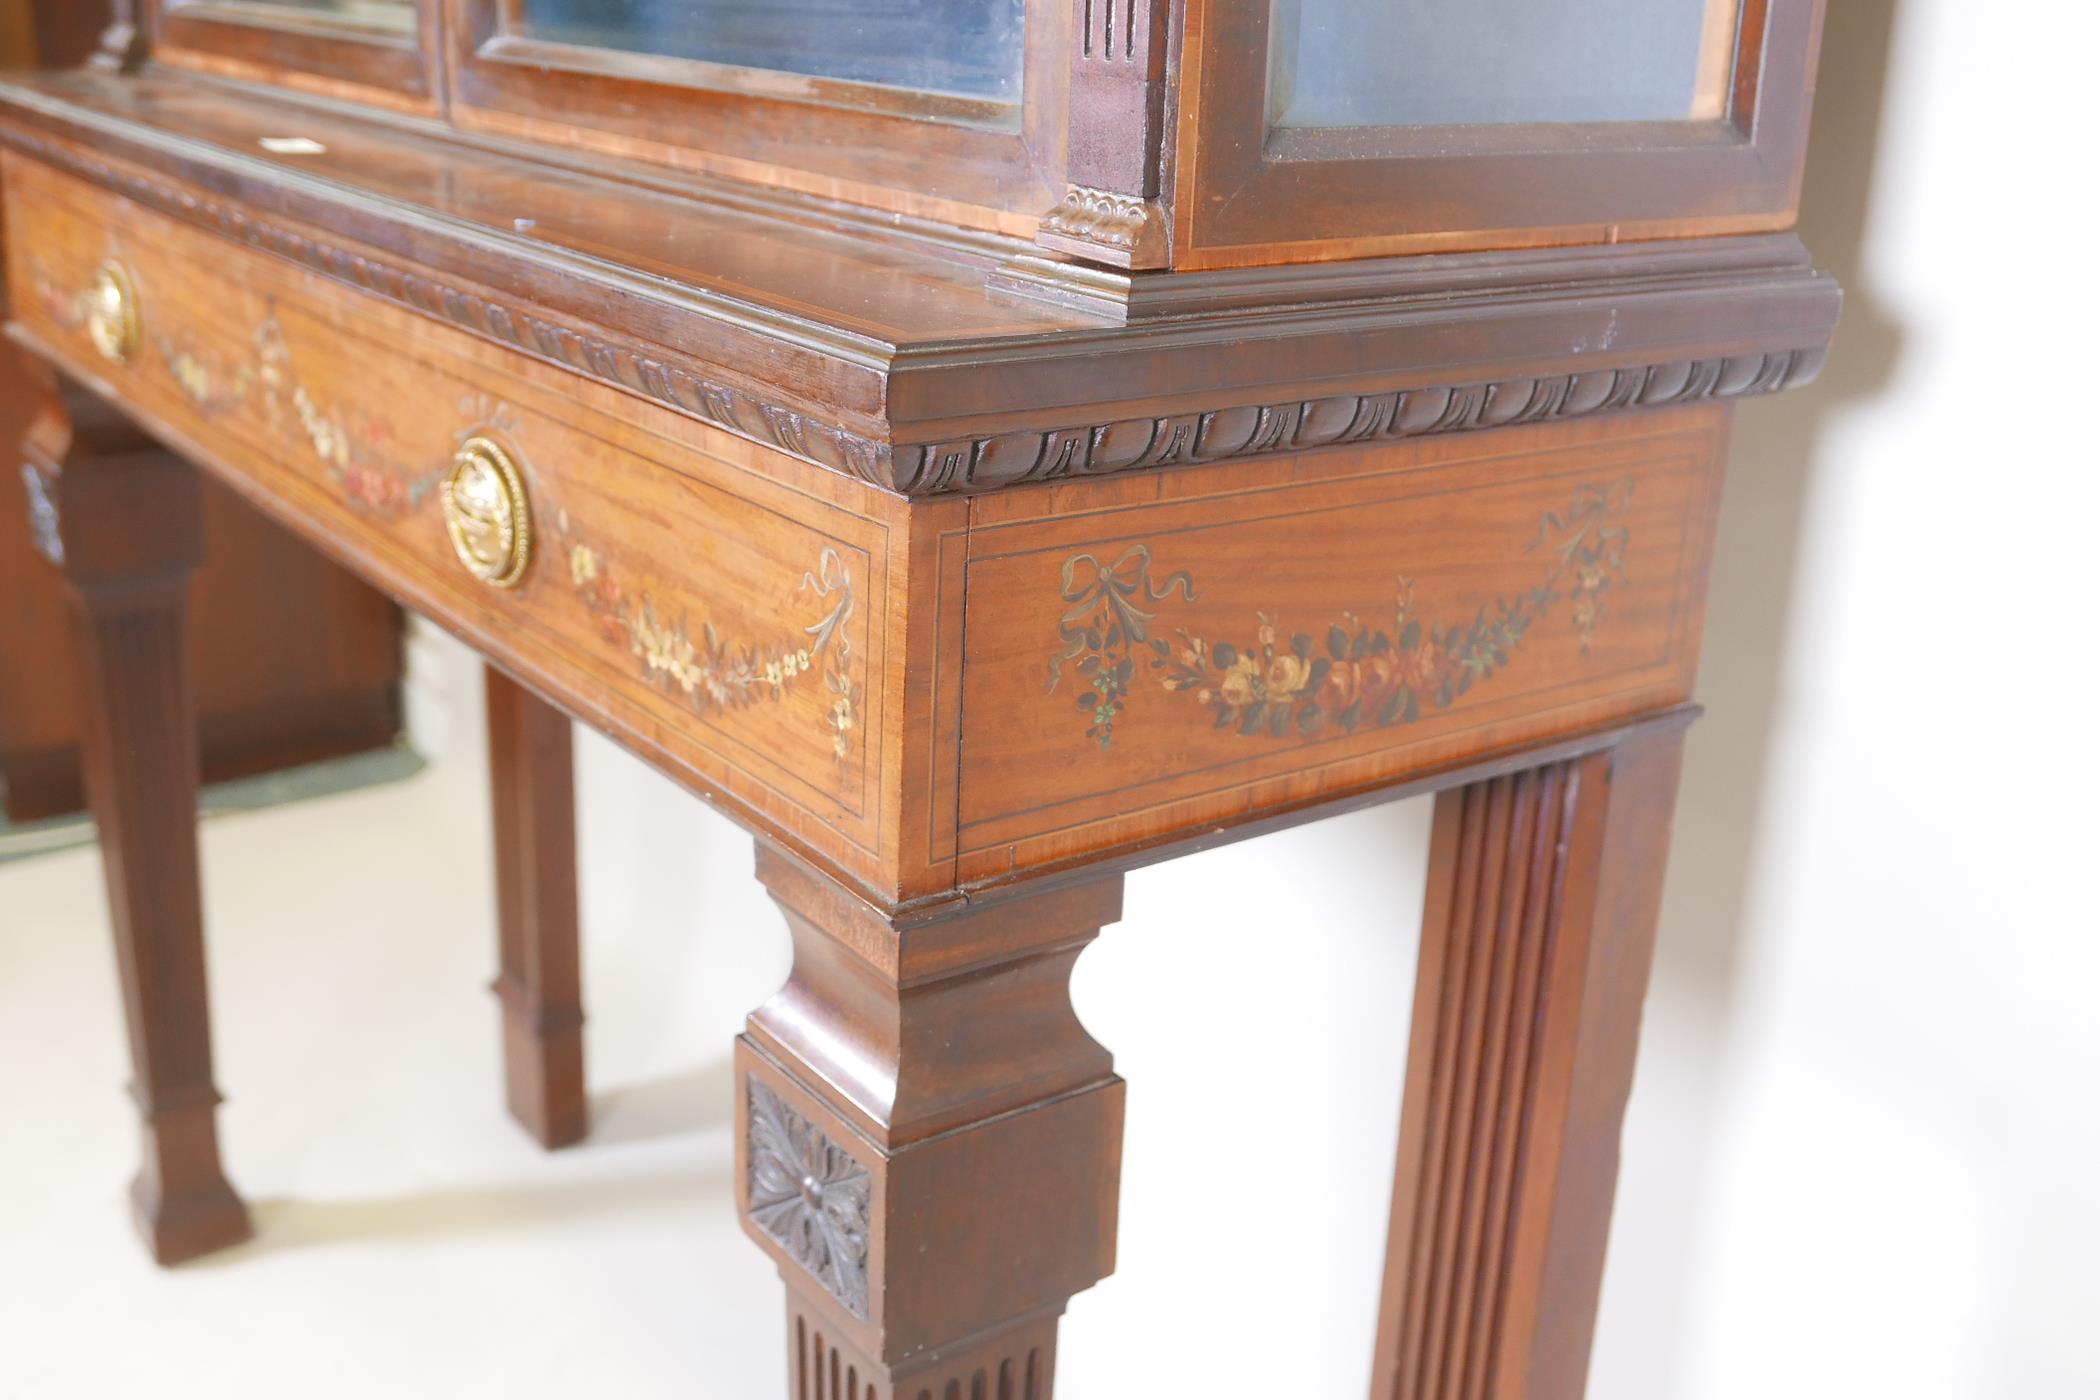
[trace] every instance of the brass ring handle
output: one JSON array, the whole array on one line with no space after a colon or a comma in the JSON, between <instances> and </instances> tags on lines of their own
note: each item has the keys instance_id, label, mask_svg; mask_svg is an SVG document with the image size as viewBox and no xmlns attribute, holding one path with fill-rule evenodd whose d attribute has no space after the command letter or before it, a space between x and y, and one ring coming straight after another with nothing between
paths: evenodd
<instances>
[{"instance_id":1,"label":"brass ring handle","mask_svg":"<svg viewBox=\"0 0 2100 1400\"><path fill-rule=\"evenodd\" d=\"M98 271L87 309L87 328L94 347L106 360L119 365L127 363L136 351L139 341L139 312L135 285L127 269L119 262L113 259L104 262Z\"/></svg>"},{"instance_id":2,"label":"brass ring handle","mask_svg":"<svg viewBox=\"0 0 2100 1400\"><path fill-rule=\"evenodd\" d=\"M448 533L460 561L478 578L498 588L510 588L520 581L530 563L533 543L530 510L522 476L510 456L496 442L478 436L465 442L455 457L453 469L443 488L443 504Z\"/></svg>"}]
</instances>

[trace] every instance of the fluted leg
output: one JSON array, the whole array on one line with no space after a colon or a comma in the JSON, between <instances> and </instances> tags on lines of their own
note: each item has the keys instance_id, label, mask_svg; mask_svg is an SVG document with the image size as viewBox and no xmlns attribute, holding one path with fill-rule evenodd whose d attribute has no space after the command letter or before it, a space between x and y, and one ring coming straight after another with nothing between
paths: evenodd
<instances>
[{"instance_id":1,"label":"fluted leg","mask_svg":"<svg viewBox=\"0 0 2100 1400\"><path fill-rule=\"evenodd\" d=\"M27 450L40 544L64 568L75 612L84 702L84 780L100 839L143 1132L143 1162L132 1193L138 1224L159 1263L170 1264L243 1240L252 1232L247 1212L227 1182L220 1163L204 955L197 834L197 736L185 641L185 594L203 549L194 471L178 459L138 440L91 403L74 398L73 419L53 412Z\"/></svg>"},{"instance_id":2,"label":"fluted leg","mask_svg":"<svg viewBox=\"0 0 2100 1400\"><path fill-rule=\"evenodd\" d=\"M793 930L796 964L786 988L752 1016L738 1046L740 1203L747 1233L777 1260L789 1293L790 1395L799 1400L1050 1400L1057 1324L1069 1298L1113 1271L1124 1093L1109 1056L1081 1027L1069 1005L1069 972L1086 945L1121 912L1119 875L1036 894L976 900L891 918L792 858L761 845L758 869Z\"/></svg>"},{"instance_id":3,"label":"fluted leg","mask_svg":"<svg viewBox=\"0 0 2100 1400\"><path fill-rule=\"evenodd\" d=\"M1373 1388L1374 1400L1580 1400L1585 1385L1639 1022L1651 960L1685 720L1675 715L1638 731L1616 748L1447 792L1438 798Z\"/></svg>"},{"instance_id":4,"label":"fluted leg","mask_svg":"<svg viewBox=\"0 0 2100 1400\"><path fill-rule=\"evenodd\" d=\"M502 1005L507 1100L513 1116L549 1150L581 1141L588 1128L583 1049L571 722L566 716L492 667L486 673L498 917L500 972L494 988Z\"/></svg>"}]
</instances>

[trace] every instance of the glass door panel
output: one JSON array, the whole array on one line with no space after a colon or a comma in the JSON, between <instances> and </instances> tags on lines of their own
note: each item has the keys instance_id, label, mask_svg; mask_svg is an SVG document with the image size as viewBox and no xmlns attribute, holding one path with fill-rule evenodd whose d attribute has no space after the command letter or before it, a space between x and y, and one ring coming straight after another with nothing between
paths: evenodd
<instances>
[{"instance_id":1,"label":"glass door panel","mask_svg":"<svg viewBox=\"0 0 2100 1400\"><path fill-rule=\"evenodd\" d=\"M1273 0L1270 53L1270 119L1275 128L1323 128L1710 121L1727 117L1742 0Z\"/></svg>"},{"instance_id":2,"label":"glass door panel","mask_svg":"<svg viewBox=\"0 0 2100 1400\"><path fill-rule=\"evenodd\" d=\"M1021 86L1025 0L516 0L508 31L522 38L995 101L1018 101Z\"/></svg>"}]
</instances>

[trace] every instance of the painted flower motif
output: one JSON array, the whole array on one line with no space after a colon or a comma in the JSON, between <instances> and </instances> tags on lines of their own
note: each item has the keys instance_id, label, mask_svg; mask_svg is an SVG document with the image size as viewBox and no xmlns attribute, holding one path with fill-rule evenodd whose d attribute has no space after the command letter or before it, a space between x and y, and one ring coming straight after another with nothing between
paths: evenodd
<instances>
[{"instance_id":1,"label":"painted flower motif","mask_svg":"<svg viewBox=\"0 0 2100 1400\"><path fill-rule=\"evenodd\" d=\"M1356 703L1359 708L1381 706L1393 695L1403 682L1401 667L1390 650L1378 650L1353 663L1358 676L1358 687Z\"/></svg>"},{"instance_id":2,"label":"painted flower motif","mask_svg":"<svg viewBox=\"0 0 2100 1400\"><path fill-rule=\"evenodd\" d=\"M1076 707L1090 719L1087 734L1106 750L1111 744L1116 720L1126 703L1141 647L1145 648L1152 668L1158 669L1171 649L1167 640L1149 635L1155 614L1147 609L1178 594L1186 601L1194 601L1193 582L1186 572L1176 572L1157 585L1150 576L1150 547L1135 543L1107 564L1092 554L1073 555L1063 563L1060 599L1067 605L1057 628L1064 649L1051 657L1046 692L1055 691L1069 663L1086 689L1076 698ZM1184 632L1183 648L1202 645Z\"/></svg>"},{"instance_id":3,"label":"painted flower motif","mask_svg":"<svg viewBox=\"0 0 2100 1400\"><path fill-rule=\"evenodd\" d=\"M1264 685L1260 660L1252 653L1238 655L1225 672L1217 688L1221 701L1229 705L1240 706L1250 705L1261 699Z\"/></svg>"},{"instance_id":4,"label":"painted flower motif","mask_svg":"<svg viewBox=\"0 0 2100 1400\"><path fill-rule=\"evenodd\" d=\"M834 752L837 759L844 760L850 751L852 731L855 727L855 687L849 678L842 673L834 673L827 677L827 684L835 698L830 717Z\"/></svg>"},{"instance_id":5,"label":"painted flower motif","mask_svg":"<svg viewBox=\"0 0 2100 1400\"><path fill-rule=\"evenodd\" d=\"M1469 622L1435 622L1416 615L1414 580L1397 578L1392 623L1384 628L1346 612L1322 634L1289 633L1272 614L1258 612L1249 645L1207 640L1184 627L1172 639L1149 636L1153 614L1136 606L1180 597L1195 602L1192 577L1177 572L1160 585L1150 579L1150 547L1134 544L1107 567L1092 555L1074 555L1064 565L1065 614L1058 631L1067 648L1051 660L1051 687L1069 661L1091 685L1078 704L1090 716L1088 735L1109 748L1116 718L1126 709L1137 656L1143 655L1164 690L1188 695L1211 711L1213 726L1247 737L1283 738L1413 722L1425 710L1444 709L1511 664L1526 636L1564 601L1586 652L1604 614L1606 593L1625 576L1628 530L1616 521L1631 499L1631 477L1607 487L1579 487L1567 512L1546 514L1531 549L1549 548L1552 556L1544 579L1529 591L1480 606Z\"/></svg>"},{"instance_id":6,"label":"painted flower motif","mask_svg":"<svg viewBox=\"0 0 2100 1400\"><path fill-rule=\"evenodd\" d=\"M574 538L574 527L565 510L556 516L553 534L565 541L571 584L602 635L614 644L626 646L652 680L682 695L697 711L732 710L763 701L784 702L806 675L823 666L829 699L822 707L822 722L836 759L849 758L860 690L851 675L851 639L847 627L855 605L852 577L837 550L823 549L816 569L804 575L803 590L832 605L820 618L803 629L806 642L732 646L709 620L701 622L697 639L684 618L666 618L646 593L632 600L608 561L593 546Z\"/></svg>"},{"instance_id":7,"label":"painted flower motif","mask_svg":"<svg viewBox=\"0 0 2100 1400\"><path fill-rule=\"evenodd\" d=\"M213 395L213 379L209 366L193 355L182 354L171 363L171 369L183 391L194 401L207 402Z\"/></svg>"},{"instance_id":8,"label":"painted flower motif","mask_svg":"<svg viewBox=\"0 0 2100 1400\"><path fill-rule=\"evenodd\" d=\"M59 325L68 330L82 329L90 318L90 293L69 291L59 285L39 259L34 262L32 274L35 294L47 314Z\"/></svg>"},{"instance_id":9,"label":"painted flower motif","mask_svg":"<svg viewBox=\"0 0 2100 1400\"><path fill-rule=\"evenodd\" d=\"M1419 644L1402 655L1397 664L1397 677L1400 683L1420 691L1428 688L1446 667L1447 659L1431 635L1425 634Z\"/></svg>"},{"instance_id":10,"label":"painted flower motif","mask_svg":"<svg viewBox=\"0 0 2100 1400\"><path fill-rule=\"evenodd\" d=\"M855 1317L868 1317L868 1264L872 1182L869 1170L754 1077L747 1079L749 1110L747 1142L749 1215L752 1221L807 1270Z\"/></svg>"},{"instance_id":11,"label":"painted flower motif","mask_svg":"<svg viewBox=\"0 0 2100 1400\"><path fill-rule=\"evenodd\" d=\"M1346 661L1332 666L1315 697L1315 703L1324 711L1339 714L1357 702L1360 691L1361 668L1358 664Z\"/></svg>"},{"instance_id":12,"label":"painted flower motif","mask_svg":"<svg viewBox=\"0 0 2100 1400\"><path fill-rule=\"evenodd\" d=\"M1270 658L1263 679L1264 692L1268 699L1278 702L1292 700L1307 686L1311 671L1310 661L1285 651Z\"/></svg>"}]
</instances>

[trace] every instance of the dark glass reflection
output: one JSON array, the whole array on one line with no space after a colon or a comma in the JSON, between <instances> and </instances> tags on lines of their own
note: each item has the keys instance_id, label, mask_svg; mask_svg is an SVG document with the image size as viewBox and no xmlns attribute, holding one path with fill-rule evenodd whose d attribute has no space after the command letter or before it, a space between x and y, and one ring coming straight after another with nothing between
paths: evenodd
<instances>
[{"instance_id":1,"label":"dark glass reflection","mask_svg":"<svg viewBox=\"0 0 2100 1400\"><path fill-rule=\"evenodd\" d=\"M1016 100L1020 96L1024 0L524 0L514 31L529 37L658 56L689 59L993 100Z\"/></svg>"},{"instance_id":2,"label":"dark glass reflection","mask_svg":"<svg viewBox=\"0 0 2100 1400\"><path fill-rule=\"evenodd\" d=\"M238 0L240 10L263 12L281 10L310 15L318 15L366 26L400 32L413 32L417 15L415 0ZM176 0L175 9L191 0Z\"/></svg>"}]
</instances>

